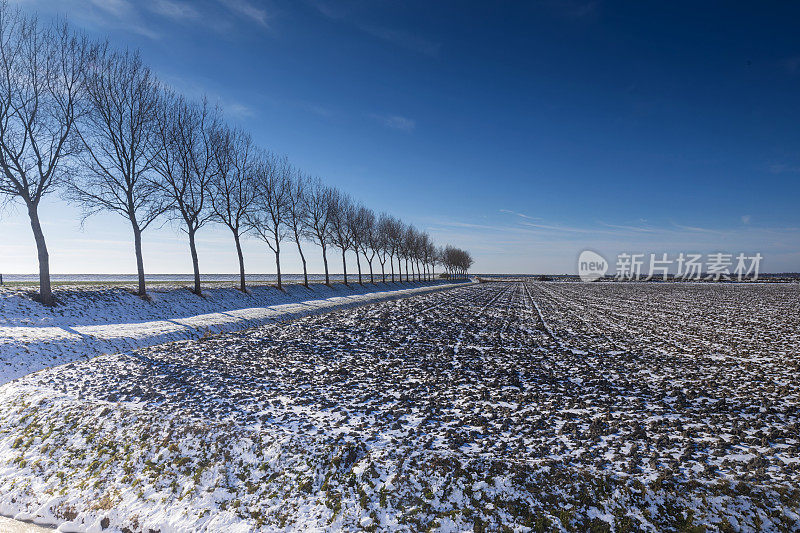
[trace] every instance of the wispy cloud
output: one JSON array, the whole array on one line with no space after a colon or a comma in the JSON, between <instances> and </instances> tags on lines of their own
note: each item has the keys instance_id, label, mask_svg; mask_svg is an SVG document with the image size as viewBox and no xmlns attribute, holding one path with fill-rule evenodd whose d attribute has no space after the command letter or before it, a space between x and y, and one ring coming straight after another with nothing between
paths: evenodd
<instances>
[{"instance_id":1,"label":"wispy cloud","mask_svg":"<svg viewBox=\"0 0 800 533\"><path fill-rule=\"evenodd\" d=\"M267 11L246 0L221 0L222 4L232 12L238 15L246 18L264 27L268 27L268 15Z\"/></svg>"},{"instance_id":2,"label":"wispy cloud","mask_svg":"<svg viewBox=\"0 0 800 533\"><path fill-rule=\"evenodd\" d=\"M61 16L68 12L70 22L76 22L81 26L89 27L104 31L112 28L130 32L155 40L160 38L160 33L143 19L139 4L126 0L63 0L59 1L47 0L16 0L17 4L28 10L40 13Z\"/></svg>"},{"instance_id":3,"label":"wispy cloud","mask_svg":"<svg viewBox=\"0 0 800 533\"><path fill-rule=\"evenodd\" d=\"M332 20L340 20L346 17L340 4L335 4L322 0L310 0L309 3L323 16Z\"/></svg>"},{"instance_id":4,"label":"wispy cloud","mask_svg":"<svg viewBox=\"0 0 800 533\"><path fill-rule=\"evenodd\" d=\"M636 226L621 224L612 224L601 222L602 225L609 228L631 231L635 232L652 233L659 231L658 229L650 227L640 226Z\"/></svg>"},{"instance_id":5,"label":"wispy cloud","mask_svg":"<svg viewBox=\"0 0 800 533\"><path fill-rule=\"evenodd\" d=\"M195 7L188 3L174 0L156 0L149 5L149 9L156 14L179 21L195 21L200 19L200 13Z\"/></svg>"},{"instance_id":6,"label":"wispy cloud","mask_svg":"<svg viewBox=\"0 0 800 533\"><path fill-rule=\"evenodd\" d=\"M357 19L339 4L330 3L322 0L311 0L311 5L323 16L331 20L345 23L369 35L413 52L433 57L438 57L442 48L442 44L418 34L409 32L405 30L362 22Z\"/></svg>"},{"instance_id":7,"label":"wispy cloud","mask_svg":"<svg viewBox=\"0 0 800 533\"><path fill-rule=\"evenodd\" d=\"M416 121L412 119L398 115L393 115L371 114L370 117L382 124L384 126L391 129L412 133L416 126Z\"/></svg>"},{"instance_id":8,"label":"wispy cloud","mask_svg":"<svg viewBox=\"0 0 800 533\"><path fill-rule=\"evenodd\" d=\"M255 116L255 110L247 105L237 102L232 102L234 103L222 104L222 106L224 111L233 116L241 118L249 118Z\"/></svg>"},{"instance_id":9,"label":"wispy cloud","mask_svg":"<svg viewBox=\"0 0 800 533\"><path fill-rule=\"evenodd\" d=\"M741 218L742 223L746 225L750 223L751 219L751 215L747 214L748 215L742 215Z\"/></svg>"},{"instance_id":10,"label":"wispy cloud","mask_svg":"<svg viewBox=\"0 0 800 533\"><path fill-rule=\"evenodd\" d=\"M685 225L677 224L673 222L673 226L682 230L699 233L707 233L720 235L728 233L728 232L715 229L707 228L696 226L689 226Z\"/></svg>"},{"instance_id":11,"label":"wispy cloud","mask_svg":"<svg viewBox=\"0 0 800 533\"><path fill-rule=\"evenodd\" d=\"M515 216L529 220L543 220L539 217L532 217L526 214L506 209L500 209L499 212L509 214L515 215Z\"/></svg>"},{"instance_id":12,"label":"wispy cloud","mask_svg":"<svg viewBox=\"0 0 800 533\"><path fill-rule=\"evenodd\" d=\"M118 18L128 15L132 10L131 4L125 0L90 0L90 4L101 10Z\"/></svg>"},{"instance_id":13,"label":"wispy cloud","mask_svg":"<svg viewBox=\"0 0 800 533\"><path fill-rule=\"evenodd\" d=\"M525 226L538 229L547 230L558 232L575 233L587 234L594 233L602 233L603 231L591 228L577 227L566 226L536 223L526 222L520 222Z\"/></svg>"}]
</instances>

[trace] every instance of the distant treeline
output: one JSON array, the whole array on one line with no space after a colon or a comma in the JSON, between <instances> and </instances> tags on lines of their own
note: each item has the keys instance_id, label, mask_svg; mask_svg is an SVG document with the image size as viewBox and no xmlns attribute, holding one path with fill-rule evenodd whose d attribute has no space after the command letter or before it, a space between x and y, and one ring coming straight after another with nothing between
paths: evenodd
<instances>
[{"instance_id":1,"label":"distant treeline","mask_svg":"<svg viewBox=\"0 0 800 533\"><path fill-rule=\"evenodd\" d=\"M0 16L0 198L24 201L38 250L40 297L43 304L52 305L49 258L38 210L43 197L55 191L83 207L85 217L101 211L118 213L130 223L137 266L139 295L146 296L142 240L144 231L163 216L178 222L188 239L193 266L195 293L202 292L195 234L209 222L229 227L238 255L241 290L246 290L241 238L248 233L266 242L275 257L278 287L281 283L280 255L282 243L296 245L303 264L304 282L308 284L304 243L320 246L328 284L328 251L332 248L341 253L345 284L348 280L346 260L349 251L356 255L358 282L362 283L362 256L368 264L371 283L375 278L373 264L376 257L385 282L388 268L391 280L432 279L437 263L452 277L465 276L473 262L469 252L450 246L436 247L429 235L389 214L379 214L353 200L349 195L294 167L287 159L254 145L249 133L226 123L219 108L203 101L191 101L163 84L142 61L138 51L116 50L106 42L96 42L71 29L64 21L45 25L2 2Z\"/></svg>"}]
</instances>

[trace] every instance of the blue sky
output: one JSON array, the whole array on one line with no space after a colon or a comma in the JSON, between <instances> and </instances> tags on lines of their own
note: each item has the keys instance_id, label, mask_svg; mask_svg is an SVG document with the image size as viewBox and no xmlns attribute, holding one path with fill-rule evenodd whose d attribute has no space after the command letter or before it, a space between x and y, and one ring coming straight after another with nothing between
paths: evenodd
<instances>
[{"instance_id":1,"label":"blue sky","mask_svg":"<svg viewBox=\"0 0 800 533\"><path fill-rule=\"evenodd\" d=\"M249 129L259 144L286 155L298 166L349 192L377 210L387 210L427 230L440 243L450 242L473 251L476 272L574 272L577 255L588 247L610 258L619 252L762 252L766 271L800 271L800 32L795 31L800 9L796 4L673 3L539 2L356 2L221 0L190 2L174 0L105 0L79 1L23 0L22 8L49 16L65 13L73 24L118 46L136 47L164 81L192 97L205 94L222 105L230 121ZM123 220L101 214L80 226L78 209L52 197L42 215L54 273L135 272L130 232ZM19 208L0 218L6 236L0 246L0 272L34 273L37 255L24 212ZM145 234L145 267L150 273L190 272L188 246L173 226L167 224ZM198 236L202 272L236 272L232 240L224 229L208 227ZM251 239L245 246L249 271L275 272L267 245ZM300 271L299 259L287 253L285 271ZM322 270L313 249L312 271Z\"/></svg>"}]
</instances>

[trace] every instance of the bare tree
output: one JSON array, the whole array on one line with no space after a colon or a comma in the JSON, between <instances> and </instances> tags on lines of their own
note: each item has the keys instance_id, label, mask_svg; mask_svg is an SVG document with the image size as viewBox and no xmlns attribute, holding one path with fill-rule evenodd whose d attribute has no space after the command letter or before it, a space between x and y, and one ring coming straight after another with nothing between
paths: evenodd
<instances>
[{"instance_id":1,"label":"bare tree","mask_svg":"<svg viewBox=\"0 0 800 533\"><path fill-rule=\"evenodd\" d=\"M456 262L455 255L456 251L451 245L447 245L440 251L440 257L443 265L448 273L448 277L452 279L455 266Z\"/></svg>"},{"instance_id":2,"label":"bare tree","mask_svg":"<svg viewBox=\"0 0 800 533\"><path fill-rule=\"evenodd\" d=\"M424 276L426 281L432 280L432 273L429 268L431 264L431 256L433 252L433 245L429 234L425 232L421 234L420 250L421 254L421 259L424 271Z\"/></svg>"},{"instance_id":3,"label":"bare tree","mask_svg":"<svg viewBox=\"0 0 800 533\"><path fill-rule=\"evenodd\" d=\"M406 260L406 281L408 281L408 272L407 253L408 253L406 237L406 231L407 225L403 222L399 220L399 225L397 237L397 242L396 246L397 250L399 278L402 283L403 279L403 260Z\"/></svg>"},{"instance_id":4,"label":"bare tree","mask_svg":"<svg viewBox=\"0 0 800 533\"><path fill-rule=\"evenodd\" d=\"M375 226L373 245L377 248L377 254L381 267L383 284L386 280L385 263L389 257L390 249L389 240L388 236L389 232L388 226L391 224L390 217L386 214L382 212Z\"/></svg>"},{"instance_id":5,"label":"bare tree","mask_svg":"<svg viewBox=\"0 0 800 533\"><path fill-rule=\"evenodd\" d=\"M306 206L308 218L309 232L312 237L322 249L322 253L325 273L325 284L330 285L328 264L326 251L330 238L331 220L334 192L331 188L324 186L319 179L315 179L309 185L306 197Z\"/></svg>"},{"instance_id":6,"label":"bare tree","mask_svg":"<svg viewBox=\"0 0 800 533\"><path fill-rule=\"evenodd\" d=\"M462 270L464 278L468 278L468 274L469 268L473 265L474 261L471 255L468 251L462 250L461 251L460 266Z\"/></svg>"},{"instance_id":7,"label":"bare tree","mask_svg":"<svg viewBox=\"0 0 800 533\"><path fill-rule=\"evenodd\" d=\"M301 242L311 234L312 230L309 224L309 197L311 184L309 178L295 168L289 187L287 201L287 209L288 213L287 224L290 229L296 243L303 266L304 281L304 285L307 289L309 284L306 259L301 244Z\"/></svg>"},{"instance_id":8,"label":"bare tree","mask_svg":"<svg viewBox=\"0 0 800 533\"><path fill-rule=\"evenodd\" d=\"M426 272L424 259L425 255L425 248L428 236L426 233L418 231L415 249L415 260L417 265L418 277L421 282L427 280L427 272Z\"/></svg>"},{"instance_id":9,"label":"bare tree","mask_svg":"<svg viewBox=\"0 0 800 533\"><path fill-rule=\"evenodd\" d=\"M442 266L445 272L442 273L443 277L446 273L449 278L449 267L447 258L446 253L446 248L440 246L436 248L436 262Z\"/></svg>"},{"instance_id":10,"label":"bare tree","mask_svg":"<svg viewBox=\"0 0 800 533\"><path fill-rule=\"evenodd\" d=\"M430 267L430 279L435 281L435 268L438 261L438 250L436 246L433 242L430 242L428 246L428 259Z\"/></svg>"},{"instance_id":11,"label":"bare tree","mask_svg":"<svg viewBox=\"0 0 800 533\"><path fill-rule=\"evenodd\" d=\"M396 218L389 216L386 220L384 230L388 248L392 282L395 282L394 259L396 257L398 261L398 265L400 265L400 258L403 230L403 223ZM402 274L399 270L399 281L402 282Z\"/></svg>"},{"instance_id":12,"label":"bare tree","mask_svg":"<svg viewBox=\"0 0 800 533\"><path fill-rule=\"evenodd\" d=\"M405 247L407 251L406 257L407 265L407 274L408 272L408 263L410 260L411 266L411 279L414 280L415 276L418 277L418 272L415 273L416 260L418 251L418 231L413 226L409 225L406 229L405 240Z\"/></svg>"},{"instance_id":13,"label":"bare tree","mask_svg":"<svg viewBox=\"0 0 800 533\"><path fill-rule=\"evenodd\" d=\"M427 273L424 260L425 250L427 235L425 232L419 231L417 235L417 239L415 251L415 259L417 264L418 276L421 281L427 281Z\"/></svg>"},{"instance_id":14,"label":"bare tree","mask_svg":"<svg viewBox=\"0 0 800 533\"><path fill-rule=\"evenodd\" d=\"M159 84L147 66L143 64L138 53L111 53L102 49L95 61L95 65L88 77L87 90L90 107L88 113L78 124L78 132L85 146L84 159L85 172L75 174L69 182L67 196L83 205L84 218L100 211L111 211L124 217L132 227L138 278L138 296L146 297L146 289L142 247L142 233L165 209L165 202L152 178L153 162L158 150L156 135L160 89Z\"/></svg>"},{"instance_id":15,"label":"bare tree","mask_svg":"<svg viewBox=\"0 0 800 533\"><path fill-rule=\"evenodd\" d=\"M433 280L437 276L435 275L436 265L440 264L439 259L439 252L438 248L435 244L431 243L430 248L431 277Z\"/></svg>"},{"instance_id":16,"label":"bare tree","mask_svg":"<svg viewBox=\"0 0 800 533\"><path fill-rule=\"evenodd\" d=\"M368 256L370 237L370 233L374 224L374 214L363 205L352 205L348 211L347 224L352 246L355 252L357 264L359 285L363 285L362 280L362 271L360 261L360 252L364 251L364 256L368 259L372 280L372 263Z\"/></svg>"},{"instance_id":17,"label":"bare tree","mask_svg":"<svg viewBox=\"0 0 800 533\"><path fill-rule=\"evenodd\" d=\"M64 22L42 27L35 18L26 18L3 2L0 6L0 130L0 193L11 199L19 199L25 204L36 244L39 264L40 300L45 305L53 305L50 278L49 255L39 217L39 206L42 199L60 184L68 173L67 163L83 148L75 132L75 123L85 111L85 74L90 63L92 48L85 37L74 35Z\"/></svg>"},{"instance_id":18,"label":"bare tree","mask_svg":"<svg viewBox=\"0 0 800 533\"><path fill-rule=\"evenodd\" d=\"M341 250L342 254L344 285L348 285L346 258L346 253L352 246L353 241L350 229L349 219L352 215L353 206L351 198L347 195L338 190L333 191L331 203L331 225L330 236L331 242Z\"/></svg>"},{"instance_id":19,"label":"bare tree","mask_svg":"<svg viewBox=\"0 0 800 533\"><path fill-rule=\"evenodd\" d=\"M214 219L230 229L234 238L239 265L240 281L240 290L247 293L244 261L241 243L241 238L249 229L246 223L246 217L253 210L256 197L256 190L254 186L253 171L254 148L250 135L240 130L222 126L213 134L214 160L216 169L211 184L211 203Z\"/></svg>"},{"instance_id":20,"label":"bare tree","mask_svg":"<svg viewBox=\"0 0 800 533\"><path fill-rule=\"evenodd\" d=\"M440 253L440 260L447 270L451 278L464 278L468 277L468 270L474 262L470 252L447 245Z\"/></svg>"},{"instance_id":21,"label":"bare tree","mask_svg":"<svg viewBox=\"0 0 800 533\"><path fill-rule=\"evenodd\" d=\"M407 224L403 229L400 247L402 251L402 255L405 262L406 281L410 282L409 273L409 258L411 257L415 238L415 231L413 227Z\"/></svg>"},{"instance_id":22,"label":"bare tree","mask_svg":"<svg viewBox=\"0 0 800 533\"><path fill-rule=\"evenodd\" d=\"M280 264L281 242L285 239L288 229L286 225L289 217L288 204L291 185L289 177L290 167L285 158L279 158L271 154L262 154L257 162L254 176L256 192L256 207L247 216L247 224L258 236L266 242L275 255L277 274L277 288L282 291L282 281Z\"/></svg>"},{"instance_id":23,"label":"bare tree","mask_svg":"<svg viewBox=\"0 0 800 533\"><path fill-rule=\"evenodd\" d=\"M205 100L200 104L188 104L182 96L167 95L161 108L161 125L158 136L160 144L154 167L161 177L159 183L168 204L172 217L182 223L181 229L188 234L194 277L194 293L201 296L201 287L198 256L196 245L196 232L215 215L211 207L211 192L215 169L211 134L217 127L217 113L209 108Z\"/></svg>"},{"instance_id":24,"label":"bare tree","mask_svg":"<svg viewBox=\"0 0 800 533\"><path fill-rule=\"evenodd\" d=\"M368 263L370 272L370 283L375 284L374 278L373 261L380 247L380 242L377 228L375 212L362 206L358 217L361 228L362 236L359 241L359 247Z\"/></svg>"},{"instance_id":25,"label":"bare tree","mask_svg":"<svg viewBox=\"0 0 800 533\"><path fill-rule=\"evenodd\" d=\"M409 251L409 259L411 263L411 268L412 280L416 278L417 282L421 280L418 259L420 251L419 248L420 242L420 233L412 226L410 229L410 234L406 237L409 241L408 245Z\"/></svg>"}]
</instances>

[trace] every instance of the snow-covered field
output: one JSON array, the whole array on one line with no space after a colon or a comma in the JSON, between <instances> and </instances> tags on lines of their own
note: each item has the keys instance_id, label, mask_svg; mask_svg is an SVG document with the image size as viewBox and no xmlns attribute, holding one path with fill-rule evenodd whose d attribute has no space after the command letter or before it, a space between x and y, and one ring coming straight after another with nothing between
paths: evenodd
<instances>
[{"instance_id":1,"label":"snow-covered field","mask_svg":"<svg viewBox=\"0 0 800 533\"><path fill-rule=\"evenodd\" d=\"M797 285L489 283L382 302L250 329L103 356L39 372L0 386L0 513L62 526L63 530L98 531L406 530L703 531L794 531L800 529L800 289Z\"/></svg>"},{"instance_id":2,"label":"snow-covered field","mask_svg":"<svg viewBox=\"0 0 800 533\"><path fill-rule=\"evenodd\" d=\"M284 292L269 286L252 287L248 295L232 288L207 288L200 297L179 286L163 286L151 289L149 302L138 297L130 289L117 286L61 287L54 292L58 305L51 308L45 307L32 300L29 289L8 287L0 288L0 384L44 368L94 356L183 339L196 338L207 334L242 329L266 323L368 302L400 297L446 288L450 282L396 283L334 285L312 284L307 288L297 284L285 285Z\"/></svg>"}]
</instances>

